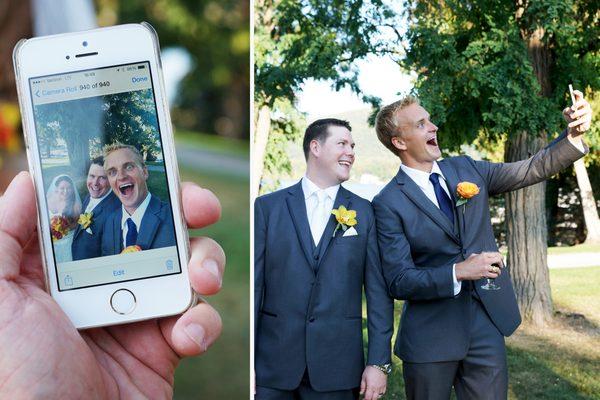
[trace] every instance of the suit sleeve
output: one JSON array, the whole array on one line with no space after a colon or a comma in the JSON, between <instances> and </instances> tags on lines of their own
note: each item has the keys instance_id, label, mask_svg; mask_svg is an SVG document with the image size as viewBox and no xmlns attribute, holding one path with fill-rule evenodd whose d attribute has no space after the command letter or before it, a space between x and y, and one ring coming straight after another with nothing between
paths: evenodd
<instances>
[{"instance_id":1,"label":"suit sleeve","mask_svg":"<svg viewBox=\"0 0 600 400\"><path fill-rule=\"evenodd\" d=\"M493 163L485 161L476 161L470 160L487 183L488 191L491 196L515 190L541 182L545 180L564 169L583 156L590 150L586 148L584 154L572 144L566 137L566 130L563 133L547 146L528 159L520 161L508 163Z\"/></svg>"},{"instance_id":2,"label":"suit sleeve","mask_svg":"<svg viewBox=\"0 0 600 400\"><path fill-rule=\"evenodd\" d=\"M394 305L393 300L389 295L383 274L377 241L377 235L374 215L371 219L371 224L368 230L367 250L365 272L365 289L367 305L368 347L367 365L378 365L391 363L391 341L393 332L394 314L393 316Z\"/></svg>"},{"instance_id":3,"label":"suit sleeve","mask_svg":"<svg viewBox=\"0 0 600 400\"><path fill-rule=\"evenodd\" d=\"M258 198L255 202L254 213L254 294L254 323L255 343L258 330L258 317L260 309L262 305L264 290L264 283L265 273L264 269L266 245L266 234L267 230L266 223L260 200Z\"/></svg>"},{"instance_id":4,"label":"suit sleeve","mask_svg":"<svg viewBox=\"0 0 600 400\"><path fill-rule=\"evenodd\" d=\"M390 294L395 299L419 301L420 300L433 300L454 297L454 288L452 268L454 261L449 259L447 264L427 267L417 267L412 260L410 245L405 235L402 222L397 214L380 198L375 198L373 203L377 224L377 234L384 277Z\"/></svg>"}]
</instances>

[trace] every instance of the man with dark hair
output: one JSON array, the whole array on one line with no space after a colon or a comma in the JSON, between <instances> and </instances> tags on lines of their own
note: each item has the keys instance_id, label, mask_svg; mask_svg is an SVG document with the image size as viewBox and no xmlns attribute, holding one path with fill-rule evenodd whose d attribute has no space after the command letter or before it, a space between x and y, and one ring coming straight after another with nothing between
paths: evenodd
<instances>
[{"instance_id":1,"label":"man with dark hair","mask_svg":"<svg viewBox=\"0 0 600 400\"><path fill-rule=\"evenodd\" d=\"M101 255L101 240L104 220L121 205L111 189L105 172L103 167L104 159L100 156L93 159L90 164L86 181L86 187L89 193L83 201L83 212L79 219L71 247L74 261L98 257Z\"/></svg>"},{"instance_id":2,"label":"man with dark hair","mask_svg":"<svg viewBox=\"0 0 600 400\"><path fill-rule=\"evenodd\" d=\"M591 109L581 93L576 91L577 103L563 111L570 128L551 144L526 160L510 163L495 163L473 160L467 156L452 157L437 161L441 156L437 138L437 127L431 122L429 113L411 96L384 107L377 116L376 129L379 140L402 161L397 174L373 200L384 274L391 296L405 301L394 352L402 361L407 399L450 399L453 385L458 399L507 399L508 378L504 338L513 333L521 321L513 287L496 244L490 220L489 197L538 183L567 167L588 152L581 140L581 133L590 128ZM495 279L495 291L487 278Z\"/></svg>"},{"instance_id":3,"label":"man with dark hair","mask_svg":"<svg viewBox=\"0 0 600 400\"><path fill-rule=\"evenodd\" d=\"M393 303L387 292L379 259L374 215L370 203L339 185L349 179L354 159L354 144L348 122L334 119L314 121L307 129L303 145L307 161L306 175L294 186L258 198L255 203L255 360L256 399L357 399L360 391L369 400L379 398L385 393L387 377L391 367L391 337L393 326ZM362 334L362 287L366 293L368 316L368 354L366 368L363 357Z\"/></svg>"}]
</instances>

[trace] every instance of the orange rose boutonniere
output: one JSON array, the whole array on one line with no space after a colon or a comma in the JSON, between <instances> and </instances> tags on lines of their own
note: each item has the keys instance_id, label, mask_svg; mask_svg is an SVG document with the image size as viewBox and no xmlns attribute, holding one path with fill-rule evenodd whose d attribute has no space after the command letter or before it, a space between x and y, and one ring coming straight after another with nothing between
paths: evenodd
<instances>
[{"instance_id":1,"label":"orange rose boutonniere","mask_svg":"<svg viewBox=\"0 0 600 400\"><path fill-rule=\"evenodd\" d=\"M127 247L126 247L122 250L120 254L124 254L137 252L142 251L142 248L138 245L132 245Z\"/></svg>"},{"instance_id":2,"label":"orange rose boutonniere","mask_svg":"<svg viewBox=\"0 0 600 400\"><path fill-rule=\"evenodd\" d=\"M456 208L467 203L467 201L479 193L479 187L475 184L467 181L458 183L457 188L457 194L459 199L456 203ZM463 211L464 213L464 206Z\"/></svg>"}]
</instances>

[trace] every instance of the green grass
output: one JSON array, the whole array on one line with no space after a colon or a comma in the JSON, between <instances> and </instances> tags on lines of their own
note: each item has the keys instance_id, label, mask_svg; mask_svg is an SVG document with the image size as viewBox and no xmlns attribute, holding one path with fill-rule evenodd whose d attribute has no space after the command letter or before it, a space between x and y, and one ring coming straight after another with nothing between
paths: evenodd
<instances>
[{"instance_id":1,"label":"green grass","mask_svg":"<svg viewBox=\"0 0 600 400\"><path fill-rule=\"evenodd\" d=\"M507 352L509 371L509 400L585 400L600 399L600 306L600 267L585 268L561 269L551 270L550 275L554 308L559 312L553 322L547 328L536 328L525 325L521 326L514 335L507 339ZM388 381L388 392L383 399L405 399L402 375L401 360L393 356L394 369ZM396 326L398 325L402 302L396 302L395 313Z\"/></svg>"},{"instance_id":2,"label":"green grass","mask_svg":"<svg viewBox=\"0 0 600 400\"><path fill-rule=\"evenodd\" d=\"M566 254L573 253L592 252L599 253L599 259L600 257L600 244L596 245L581 244L579 245L564 247L548 247L548 254Z\"/></svg>"},{"instance_id":3,"label":"green grass","mask_svg":"<svg viewBox=\"0 0 600 400\"><path fill-rule=\"evenodd\" d=\"M176 143L184 144L189 146L201 148L224 154L248 157L250 147L248 141L230 138L226 138L210 134L181 130L177 130L175 134L175 139Z\"/></svg>"},{"instance_id":4,"label":"green grass","mask_svg":"<svg viewBox=\"0 0 600 400\"><path fill-rule=\"evenodd\" d=\"M226 252L227 264L222 292L215 296L208 298L209 303L219 311L223 320L223 332L221 337L204 356L184 360L176 371L175 390L175 399L244 399L249 397L249 314L250 310L249 299L249 246L249 183L247 179L224 178L188 170L182 168L182 179L194 181L203 187L211 190L220 198L223 209L221 221L213 226L200 230L191 231L192 235L208 236L219 242Z\"/></svg>"}]
</instances>

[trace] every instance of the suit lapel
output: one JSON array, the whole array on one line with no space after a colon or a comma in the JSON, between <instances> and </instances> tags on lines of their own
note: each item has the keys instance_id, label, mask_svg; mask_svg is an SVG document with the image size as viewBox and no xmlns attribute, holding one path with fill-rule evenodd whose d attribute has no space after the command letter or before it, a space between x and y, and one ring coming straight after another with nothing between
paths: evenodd
<instances>
[{"instance_id":1,"label":"suit lapel","mask_svg":"<svg viewBox=\"0 0 600 400\"><path fill-rule=\"evenodd\" d=\"M115 214L115 216L113 219L113 242L114 254L119 254L122 249L122 232L121 228L122 212L122 208L119 208Z\"/></svg>"},{"instance_id":2,"label":"suit lapel","mask_svg":"<svg viewBox=\"0 0 600 400\"><path fill-rule=\"evenodd\" d=\"M402 190L411 201L456 242L460 244L460 240L456 233L455 233L451 223L445 215L423 192L413 180L409 177L408 177L401 168L396 176L396 180Z\"/></svg>"},{"instance_id":3,"label":"suit lapel","mask_svg":"<svg viewBox=\"0 0 600 400\"><path fill-rule=\"evenodd\" d=\"M159 217L161 206L159 199L152 195L150 202L142 219L138 232L137 244L144 250L150 249L155 236L161 221Z\"/></svg>"},{"instance_id":4,"label":"suit lapel","mask_svg":"<svg viewBox=\"0 0 600 400\"><path fill-rule=\"evenodd\" d=\"M292 186L288 190L288 195L286 201L296 233L300 242L302 250L310 267L313 265L312 248L312 237L308 220L305 200L304 195L300 180L300 182Z\"/></svg>"},{"instance_id":5,"label":"suit lapel","mask_svg":"<svg viewBox=\"0 0 600 400\"><path fill-rule=\"evenodd\" d=\"M89 194L84 200L83 204L82 205L82 213L84 213L84 211L89 203L90 199L90 198ZM74 234L74 238L78 238L77 237L83 230L80 224L78 223Z\"/></svg>"},{"instance_id":6,"label":"suit lapel","mask_svg":"<svg viewBox=\"0 0 600 400\"><path fill-rule=\"evenodd\" d=\"M318 263L319 265L323 259L333 237L333 233L337 225L337 221L334 215L332 213L329 218L328 222L322 236L320 245L320 251ZM344 188L340 185L339 189L334 202L333 209L338 209L342 204L346 209L350 209L351 203L351 195L349 191ZM336 232L336 236L337 235L342 233Z\"/></svg>"},{"instance_id":7,"label":"suit lapel","mask_svg":"<svg viewBox=\"0 0 600 400\"><path fill-rule=\"evenodd\" d=\"M450 164L441 160L438 164L444 176L453 200L453 203L456 204L458 200L457 189L458 184L460 181L456 171L454 167ZM458 222L458 232L460 236L464 230L465 225L464 216L464 211L463 207L454 207L455 214Z\"/></svg>"}]
</instances>

